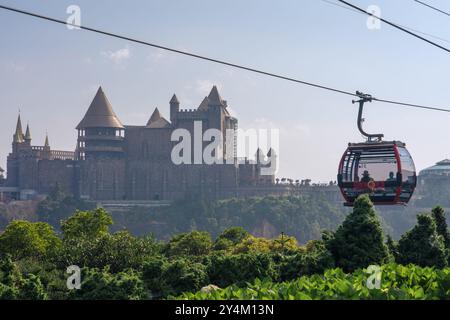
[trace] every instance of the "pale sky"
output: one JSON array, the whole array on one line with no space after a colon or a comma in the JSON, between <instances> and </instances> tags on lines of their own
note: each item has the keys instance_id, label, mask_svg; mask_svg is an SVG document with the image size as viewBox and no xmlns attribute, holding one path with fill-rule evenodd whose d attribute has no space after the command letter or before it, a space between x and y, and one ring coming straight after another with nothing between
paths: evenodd
<instances>
[{"instance_id":1,"label":"pale sky","mask_svg":"<svg viewBox=\"0 0 450 320\"><path fill-rule=\"evenodd\" d=\"M240 128L280 128L280 159L278 176L326 182L335 179L338 162L348 142L357 142L363 140L356 128L357 105L351 105L351 97L340 95L255 74L79 30L69 30L64 26L0 10L0 166L5 168L19 108L21 112L24 128L29 121L34 145L43 145L47 130L52 148L62 150L74 150L76 142L76 127L101 84L122 123L132 125L145 124L157 105L164 117L169 118L169 101L173 93L177 94L183 108L196 108L215 83L238 119ZM2 4L66 20L66 7L76 3L81 9L81 24L180 49L349 91L361 90L380 98L450 108L450 94L448 76L450 72L450 54L385 25L379 30L368 30L366 17L319 0L264 1L260 0L120 1L54 1L0 0ZM383 132L388 140L396 139L406 142L419 170L450 156L450 114L405 108L381 103L373 103L367 107L365 128L369 131ZM382 16L400 24L450 40L450 18L420 5L411 0L380 1L348 0L364 8L374 4L380 6ZM450 12L450 2L442 0L426 0L431 4ZM442 45L450 47L450 42L434 40Z\"/></svg>"}]
</instances>

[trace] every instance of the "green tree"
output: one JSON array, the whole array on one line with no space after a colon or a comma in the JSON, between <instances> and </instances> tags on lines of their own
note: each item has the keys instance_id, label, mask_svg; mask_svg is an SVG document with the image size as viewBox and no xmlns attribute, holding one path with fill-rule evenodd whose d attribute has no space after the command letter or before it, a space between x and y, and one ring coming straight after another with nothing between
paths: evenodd
<instances>
[{"instance_id":1,"label":"green tree","mask_svg":"<svg viewBox=\"0 0 450 320\"><path fill-rule=\"evenodd\" d=\"M175 236L168 242L167 247L167 253L172 256L177 255L190 255L197 256L204 255L208 254L212 246L212 242L210 234L208 232L192 231L192 232L180 234Z\"/></svg>"},{"instance_id":2,"label":"green tree","mask_svg":"<svg viewBox=\"0 0 450 320\"><path fill-rule=\"evenodd\" d=\"M295 279L303 275L322 274L325 270L334 268L335 266L333 257L329 251L327 250L323 241L315 240L307 242L306 251L298 251L294 254L284 255L286 254L274 256L279 272L279 280L283 281Z\"/></svg>"},{"instance_id":3,"label":"green tree","mask_svg":"<svg viewBox=\"0 0 450 320\"><path fill-rule=\"evenodd\" d=\"M226 229L219 235L214 243L214 249L217 250L225 250L239 243L250 235L244 228L240 227L232 227L227 229Z\"/></svg>"},{"instance_id":4,"label":"green tree","mask_svg":"<svg viewBox=\"0 0 450 320\"><path fill-rule=\"evenodd\" d=\"M28 257L42 257L52 253L59 249L61 246L61 241L56 234L53 229L49 224L41 222L32 223L34 222L15 220L9 224L5 230L0 236L0 251L4 253L8 253L16 260Z\"/></svg>"},{"instance_id":5,"label":"green tree","mask_svg":"<svg viewBox=\"0 0 450 320\"><path fill-rule=\"evenodd\" d=\"M21 280L18 298L22 300L47 300L48 296L43 285L42 284L40 279L37 275L29 274L22 278Z\"/></svg>"},{"instance_id":6,"label":"green tree","mask_svg":"<svg viewBox=\"0 0 450 320\"><path fill-rule=\"evenodd\" d=\"M398 249L398 244L394 241L390 235L387 235L386 245L387 247L392 260L395 261L398 259L398 254L399 256Z\"/></svg>"},{"instance_id":7,"label":"green tree","mask_svg":"<svg viewBox=\"0 0 450 320\"><path fill-rule=\"evenodd\" d=\"M250 252L252 253L234 254L230 255L221 253L216 253L211 256L208 266L208 273L211 283L220 287L224 287L232 284L243 285L247 282L252 281L257 278L262 279L266 278L271 279L276 279L278 276L274 263L270 254L257 252Z\"/></svg>"},{"instance_id":8,"label":"green tree","mask_svg":"<svg viewBox=\"0 0 450 320\"><path fill-rule=\"evenodd\" d=\"M15 299L28 300L43 300L48 298L47 294L44 287L41 282L40 278L36 275L30 274L23 276L18 267L17 264L12 261L10 255L5 255L0 261L0 300L11 300Z\"/></svg>"},{"instance_id":9,"label":"green tree","mask_svg":"<svg viewBox=\"0 0 450 320\"><path fill-rule=\"evenodd\" d=\"M403 235L399 241L398 248L399 253L397 263L406 264L412 263L421 266L434 266L440 268L447 266L447 254L445 248L444 241L441 235L439 235L436 228L436 224L432 217L427 215L422 214L417 216L417 224L414 228Z\"/></svg>"},{"instance_id":10,"label":"green tree","mask_svg":"<svg viewBox=\"0 0 450 320\"><path fill-rule=\"evenodd\" d=\"M436 226L436 230L438 234L442 236L446 248L450 250L450 234L446 220L445 215L444 209L440 206L437 206L432 209L432 216L435 222Z\"/></svg>"},{"instance_id":11,"label":"green tree","mask_svg":"<svg viewBox=\"0 0 450 320\"><path fill-rule=\"evenodd\" d=\"M163 272L168 265L168 261L165 257L157 255L150 257L144 262L143 266L142 277L145 284L150 293L150 297L157 298L162 297L166 289L166 285L163 278Z\"/></svg>"},{"instance_id":12,"label":"green tree","mask_svg":"<svg viewBox=\"0 0 450 320\"><path fill-rule=\"evenodd\" d=\"M89 268L83 268L81 272L82 278L81 289L71 291L70 298L88 300L130 300L147 299L147 291L145 290L145 286L139 275L136 271L132 270L123 271L113 275L107 268L103 269Z\"/></svg>"},{"instance_id":13,"label":"green tree","mask_svg":"<svg viewBox=\"0 0 450 320\"><path fill-rule=\"evenodd\" d=\"M120 231L113 234L105 234L92 238L73 238L65 239L63 243L63 247L57 260L60 267L64 269L64 266L75 264L80 266L94 268L100 268L109 267L111 272L116 272L123 271L130 268L137 270L141 269L144 262L149 257L156 254L160 251L160 246L152 237L140 238L133 237L126 231Z\"/></svg>"},{"instance_id":14,"label":"green tree","mask_svg":"<svg viewBox=\"0 0 450 320\"><path fill-rule=\"evenodd\" d=\"M164 289L163 296L179 294L183 292L191 292L199 290L202 287L208 284L208 276L206 271L206 267L202 264L193 262L184 258L177 258L163 266L162 275Z\"/></svg>"},{"instance_id":15,"label":"green tree","mask_svg":"<svg viewBox=\"0 0 450 320\"><path fill-rule=\"evenodd\" d=\"M368 195L362 195L355 201L353 210L346 218L343 223L334 234L325 239L327 248L332 254L335 260L337 267L341 267L347 272L366 267L371 264L381 264L388 260L388 251L383 239L383 233L380 222L378 218Z\"/></svg>"},{"instance_id":16,"label":"green tree","mask_svg":"<svg viewBox=\"0 0 450 320\"><path fill-rule=\"evenodd\" d=\"M107 211L102 208L96 208L98 209L87 211L76 211L74 215L62 222L61 227L65 239L72 238L90 238L90 239L102 236L109 233L109 226L113 223L111 215Z\"/></svg>"}]
</instances>

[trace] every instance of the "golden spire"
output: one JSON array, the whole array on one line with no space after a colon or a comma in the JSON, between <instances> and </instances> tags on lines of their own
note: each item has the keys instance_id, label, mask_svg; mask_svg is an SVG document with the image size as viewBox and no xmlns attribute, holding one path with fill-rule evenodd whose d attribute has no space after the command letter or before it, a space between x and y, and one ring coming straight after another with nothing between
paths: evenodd
<instances>
[{"instance_id":1,"label":"golden spire","mask_svg":"<svg viewBox=\"0 0 450 320\"><path fill-rule=\"evenodd\" d=\"M30 141L32 140L30 131L29 126L29 124L27 124L25 136L24 140L26 141Z\"/></svg>"},{"instance_id":2,"label":"golden spire","mask_svg":"<svg viewBox=\"0 0 450 320\"><path fill-rule=\"evenodd\" d=\"M20 143L24 142L24 138L22 128L20 113L20 110L19 112L18 119L17 121L15 135L14 133L13 139L15 143Z\"/></svg>"}]
</instances>

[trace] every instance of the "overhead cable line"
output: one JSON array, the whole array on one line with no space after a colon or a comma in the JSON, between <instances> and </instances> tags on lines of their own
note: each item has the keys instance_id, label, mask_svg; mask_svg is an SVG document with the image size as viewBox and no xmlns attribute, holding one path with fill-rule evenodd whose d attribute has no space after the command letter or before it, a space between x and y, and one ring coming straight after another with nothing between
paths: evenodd
<instances>
[{"instance_id":1,"label":"overhead cable line","mask_svg":"<svg viewBox=\"0 0 450 320\"><path fill-rule=\"evenodd\" d=\"M356 97L360 94L315 83L305 81L282 75L229 62L189 52L171 48L166 46L160 45L137 39L85 26L73 24L62 20L22 10L1 5L0 4L0 9L22 14L64 25L68 25L99 34L132 42L156 48L207 61L224 65L235 68L284 80L309 86L333 92ZM437 111L448 112L450 113L450 109L413 104L389 100L379 99L372 96L372 100L392 104L408 107L418 108Z\"/></svg>"},{"instance_id":2,"label":"overhead cable line","mask_svg":"<svg viewBox=\"0 0 450 320\"><path fill-rule=\"evenodd\" d=\"M422 1L417 0L413 0L416 2L422 5L432 9L445 15L450 16L450 13L444 11L438 8L428 4Z\"/></svg>"},{"instance_id":3,"label":"overhead cable line","mask_svg":"<svg viewBox=\"0 0 450 320\"><path fill-rule=\"evenodd\" d=\"M365 10L346 1L342 0L338 0L338 1L347 5L359 11L364 13L369 16L376 18L385 23L406 33L410 35L428 43L449 53L450 53L450 49L445 47L430 40L421 36L416 33L409 30L399 25L380 17L379 17L372 13L368 12Z\"/></svg>"},{"instance_id":4,"label":"overhead cable line","mask_svg":"<svg viewBox=\"0 0 450 320\"><path fill-rule=\"evenodd\" d=\"M450 40L446 39L442 37L438 36L425 32L400 24L396 23L397 25L402 27L413 32L415 32L437 40L443 41L449 43L450 43ZM367 15L366 14L360 11L342 4L340 4L330 0L321 0L322 2L330 4L340 8L345 9L349 11L363 15Z\"/></svg>"}]
</instances>

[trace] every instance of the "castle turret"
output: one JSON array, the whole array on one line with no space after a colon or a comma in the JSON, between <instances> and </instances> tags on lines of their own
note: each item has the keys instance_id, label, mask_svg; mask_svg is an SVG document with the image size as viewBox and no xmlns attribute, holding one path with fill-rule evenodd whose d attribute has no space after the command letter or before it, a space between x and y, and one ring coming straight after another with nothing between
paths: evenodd
<instances>
[{"instance_id":1,"label":"castle turret","mask_svg":"<svg viewBox=\"0 0 450 320\"><path fill-rule=\"evenodd\" d=\"M43 149L42 156L43 159L47 159L47 160L51 159L51 150L49 142L48 133L46 133L46 135Z\"/></svg>"},{"instance_id":2,"label":"castle turret","mask_svg":"<svg viewBox=\"0 0 450 320\"><path fill-rule=\"evenodd\" d=\"M169 103L170 103L170 120L173 125L176 125L177 119L177 114L179 111L180 102L179 101L176 95L174 94L171 99Z\"/></svg>"},{"instance_id":3,"label":"castle turret","mask_svg":"<svg viewBox=\"0 0 450 320\"><path fill-rule=\"evenodd\" d=\"M16 126L16 130L13 136L13 142L16 143L23 143L24 141L24 136L23 134L21 120L20 113L19 113Z\"/></svg>"},{"instance_id":4,"label":"castle turret","mask_svg":"<svg viewBox=\"0 0 450 320\"><path fill-rule=\"evenodd\" d=\"M224 101L222 99L220 95L216 86L214 85L208 96L209 107L210 106L220 106L225 107Z\"/></svg>"},{"instance_id":5,"label":"castle turret","mask_svg":"<svg viewBox=\"0 0 450 320\"><path fill-rule=\"evenodd\" d=\"M122 157L124 151L123 147L124 135L124 127L114 112L112 106L100 86L84 117L76 128L78 131L78 159L95 158L113 158Z\"/></svg>"},{"instance_id":6,"label":"castle turret","mask_svg":"<svg viewBox=\"0 0 450 320\"><path fill-rule=\"evenodd\" d=\"M31 140L32 140L30 131L29 124L27 124L26 131L25 135L24 140L27 144L28 145L30 146L31 144Z\"/></svg>"},{"instance_id":7,"label":"castle turret","mask_svg":"<svg viewBox=\"0 0 450 320\"><path fill-rule=\"evenodd\" d=\"M48 134L46 134L45 143L44 144L44 148L50 148Z\"/></svg>"}]
</instances>

